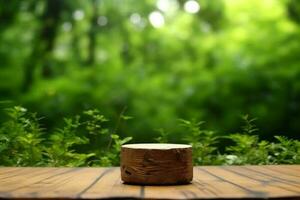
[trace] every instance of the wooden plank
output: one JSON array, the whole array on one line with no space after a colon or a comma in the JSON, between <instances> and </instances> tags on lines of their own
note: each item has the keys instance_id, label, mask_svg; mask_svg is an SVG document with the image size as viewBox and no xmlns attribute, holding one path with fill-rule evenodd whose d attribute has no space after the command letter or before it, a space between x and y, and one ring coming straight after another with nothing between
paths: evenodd
<instances>
[{"instance_id":1,"label":"wooden plank","mask_svg":"<svg viewBox=\"0 0 300 200\"><path fill-rule=\"evenodd\" d=\"M20 169L16 167L3 167L0 173L0 176L9 174L10 173L16 172L20 171Z\"/></svg>"},{"instance_id":2,"label":"wooden plank","mask_svg":"<svg viewBox=\"0 0 300 200\"><path fill-rule=\"evenodd\" d=\"M215 187L210 189L214 192L214 188L216 194L226 198L261 198L266 196L262 193L259 193L248 188L248 187L240 183L244 183L247 182L250 186L255 184L258 183L251 180L246 180L242 177L238 177L238 176L231 173L225 171L219 167L208 167L204 168L200 167L198 169L204 173L210 174L208 175L215 178L215 180L213 181L208 181ZM215 190L219 189L219 191L218 192Z\"/></svg>"},{"instance_id":3,"label":"wooden plank","mask_svg":"<svg viewBox=\"0 0 300 200\"><path fill-rule=\"evenodd\" d=\"M25 173L23 172L30 169L28 168L3 168L5 169L1 170L0 180L1 178L1 180L8 179L13 178L11 177L21 176Z\"/></svg>"},{"instance_id":4,"label":"wooden plank","mask_svg":"<svg viewBox=\"0 0 300 200\"><path fill-rule=\"evenodd\" d=\"M179 186L169 186L165 187L149 186L145 187L145 197L148 199L153 199L157 198L168 199L168 198L175 199L188 199L213 198L211 199L222 197L226 198L227 197L235 197L233 196L242 197L247 197L247 195L244 191L239 189L235 185L228 182L219 177L209 173L206 169L212 167L205 167L205 169L202 167L194 167L194 178L192 184ZM230 191L234 191L233 193Z\"/></svg>"},{"instance_id":5,"label":"wooden plank","mask_svg":"<svg viewBox=\"0 0 300 200\"><path fill-rule=\"evenodd\" d=\"M300 182L299 177L297 177L297 175L300 176L300 170L298 173L294 173L294 175L292 176L287 175L286 172L291 170L284 170L284 172L280 173L278 173L270 169L270 167L266 166L265 167L259 166L252 166L250 167L246 166L243 168L245 168L249 171L251 171L261 176L262 177L264 177L277 180L278 182L282 182L291 185L296 184L297 186Z\"/></svg>"},{"instance_id":6,"label":"wooden plank","mask_svg":"<svg viewBox=\"0 0 300 200\"><path fill-rule=\"evenodd\" d=\"M220 196L225 198L230 197L239 198L250 197L252 196L250 190L242 186L239 185L221 174L216 173L215 169L212 167L208 167L202 168L204 167L197 167L199 176L198 180L199 182L201 181L203 186L216 195L214 196L216 197ZM204 178L205 173L209 178ZM211 186L208 188L206 187Z\"/></svg>"},{"instance_id":7,"label":"wooden plank","mask_svg":"<svg viewBox=\"0 0 300 200\"><path fill-rule=\"evenodd\" d=\"M297 178L299 181L300 175L300 171L298 171L296 170L297 168L294 170L293 168L289 168L287 171L287 167L280 166L276 165L266 166L267 169L272 171L278 173L277 176L280 176L284 174L285 175L291 177Z\"/></svg>"},{"instance_id":8,"label":"wooden plank","mask_svg":"<svg viewBox=\"0 0 300 200\"><path fill-rule=\"evenodd\" d=\"M42 182L42 181L56 177L61 177L64 175L63 174L67 173L72 170L76 170L76 168L26 168L22 168L25 170L21 170L23 174L21 175L15 176L8 179L0 179L0 191L2 195L4 194L7 196L12 197L16 197L20 196L20 197L33 195L33 193L37 193L36 190L33 192L30 191L30 188L35 186ZM19 192L24 190L27 192L23 193Z\"/></svg>"},{"instance_id":9,"label":"wooden plank","mask_svg":"<svg viewBox=\"0 0 300 200\"><path fill-rule=\"evenodd\" d=\"M245 183L242 182L243 185L249 185L252 181L257 183L255 185L251 185L251 188L255 190L254 192L264 192L266 197L271 195L270 193L272 193L272 195L277 194L280 195L280 194L291 195L291 196L296 195L299 191L298 189L300 185L299 184L290 184L287 182L283 182L278 179L268 176L262 176L261 174L257 173L254 171L252 171L252 167L240 167L224 167L222 169L234 174L240 179L234 182L239 183L243 178L247 179ZM259 171L265 170L263 169L265 168L259 167Z\"/></svg>"},{"instance_id":10,"label":"wooden plank","mask_svg":"<svg viewBox=\"0 0 300 200\"><path fill-rule=\"evenodd\" d=\"M149 186L127 185L122 183L119 168L0 168L0 198L11 199L79 199L102 199L119 198L128 199L132 198L139 199L252 199L256 199L289 198L300 199L300 165L284 165L280 166L214 166L194 167L194 178L192 184L172 186Z\"/></svg>"},{"instance_id":11,"label":"wooden plank","mask_svg":"<svg viewBox=\"0 0 300 200\"><path fill-rule=\"evenodd\" d=\"M28 197L41 198L77 198L80 193L93 182L94 179L102 174L106 169L104 168L99 168L95 169L89 168L69 168L71 169L66 169L62 172L57 174L53 174L44 178L33 183L28 183L23 187L13 191L11 194L14 197L19 197L17 198L25 197L30 196Z\"/></svg>"},{"instance_id":12,"label":"wooden plank","mask_svg":"<svg viewBox=\"0 0 300 200\"><path fill-rule=\"evenodd\" d=\"M124 184L121 182L120 173L120 169L118 168L109 168L111 169L107 169L101 178L97 179L90 185L78 196L79 198L90 199L112 198L141 198L142 196L142 188L141 186L133 185L128 185Z\"/></svg>"},{"instance_id":13,"label":"wooden plank","mask_svg":"<svg viewBox=\"0 0 300 200\"><path fill-rule=\"evenodd\" d=\"M4 175L0 177L0 192L1 192L5 191L6 193L14 190L20 187L22 187L29 182L33 182L37 179L41 178L44 176L48 176L53 174L53 172L58 170L62 170L63 169L47 168L43 168L36 170L33 169L35 168L21 168L17 171L13 171L13 173L7 173L4 177Z\"/></svg>"}]
</instances>

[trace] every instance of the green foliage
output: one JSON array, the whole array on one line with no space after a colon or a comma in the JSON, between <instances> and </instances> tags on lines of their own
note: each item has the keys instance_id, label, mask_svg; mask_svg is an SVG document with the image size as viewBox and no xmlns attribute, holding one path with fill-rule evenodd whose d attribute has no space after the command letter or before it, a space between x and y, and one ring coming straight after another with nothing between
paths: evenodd
<instances>
[{"instance_id":1,"label":"green foliage","mask_svg":"<svg viewBox=\"0 0 300 200\"><path fill-rule=\"evenodd\" d=\"M169 135L171 135L163 129L161 128L159 129L157 129L157 131L159 134L159 136L155 138L155 141L161 143L168 143L169 139Z\"/></svg>"},{"instance_id":2,"label":"green foliage","mask_svg":"<svg viewBox=\"0 0 300 200\"><path fill-rule=\"evenodd\" d=\"M89 139L85 137L81 137L77 135L78 133L78 128L83 124L79 120L81 119L78 115L75 119L67 118L65 120L65 125L63 129L59 129L50 136L49 146L46 150L46 155L48 158L48 162L50 166L81 166L86 165L86 162L89 157L94 156L94 153L84 154L79 153L75 152L75 145L89 144Z\"/></svg>"},{"instance_id":3,"label":"green foliage","mask_svg":"<svg viewBox=\"0 0 300 200\"><path fill-rule=\"evenodd\" d=\"M298 159L297 140L290 141L294 148L283 145L291 139L276 139L274 133L284 133L285 137L299 140L300 124L300 0L253 0L249 1L227 0L195 0L194 5L199 4L200 10L193 12L188 9L187 0L149 0L145 1L125 0L120 3L110 0L93 1L67 0L0 0L0 36L0 108L12 101L12 105L21 105L47 118L41 119L26 111L11 111L9 121L5 115L0 115L1 131L1 161L7 165L60 165L118 165L117 152L123 137L132 136L136 142L187 142L193 144L195 151L194 162L200 164L216 164L229 162L228 164L293 162ZM237 131L240 124L239 115L247 113L258 118L257 122L244 115L245 123L241 131ZM180 126L175 126L174 122L179 118L188 119L206 119L205 125L194 121L182 121ZM124 114L125 108L128 114L135 117L136 122L120 123L133 118ZM156 128L161 128L157 138ZM72 116L64 120L61 116ZM101 108L101 112L91 108ZM260 129L256 129L254 121Z\"/></svg>"},{"instance_id":4,"label":"green foliage","mask_svg":"<svg viewBox=\"0 0 300 200\"><path fill-rule=\"evenodd\" d=\"M122 111L114 128L107 127L106 124L109 120L96 109L84 111L82 115L78 115L72 118L65 118L63 128L59 128L52 132L47 132L41 128L40 120L35 113L30 113L24 107L17 106L7 109L8 120L1 125L0 132L0 165L7 166L119 166L119 156L122 145L132 140L132 137L126 137L122 138L118 132L118 128L122 122L133 118L124 115L125 109ZM270 142L263 140L259 140L258 136L253 134L257 129L254 120L245 115L243 117L244 123L241 133L231 134L227 136L219 136L213 131L205 129L203 121L198 122L195 120L190 121L181 119L179 125L184 128L184 137L179 141L193 145L193 160L195 165L232 165L255 164L300 164L300 142L297 140L292 140L282 136L275 136L276 142ZM162 129L158 129L160 136L156 139L158 142L165 143L169 142L174 133L168 132ZM224 139L232 141L223 151L221 145Z\"/></svg>"},{"instance_id":5,"label":"green foliage","mask_svg":"<svg viewBox=\"0 0 300 200\"><path fill-rule=\"evenodd\" d=\"M206 119L205 126L218 132L235 132L239 124L238 116L245 112L259 118L260 136L269 140L275 136L270 133L282 132L290 138L299 138L300 126L300 67L300 28L300 0L253 0L249 1L227 0L197 0L201 9L196 13L189 13L184 5L188 0L149 0L145 1L127 0L120 4L110 0L93 1L65 0L45 0L41 1L27 0L0 0L0 7L0 27L0 100L10 100L16 105L22 105L47 117L43 123L47 129L52 130L58 126L63 126L62 121L56 122L63 116L74 116L84 110L100 107L103 115L114 120L122 108L128 106L128 113L139 119L139 123L130 123L120 127L122 134L131 135L138 140L152 140L157 135L152 129L157 127L169 130L174 127L173 123L179 118L190 119ZM157 28L150 16L153 11L159 12L164 22L162 27ZM89 131L96 135L99 127ZM179 138L180 133L179 129L174 131ZM93 119L90 123L95 123L98 119ZM4 117L0 116L0 121L4 121Z\"/></svg>"},{"instance_id":6,"label":"green foliage","mask_svg":"<svg viewBox=\"0 0 300 200\"><path fill-rule=\"evenodd\" d=\"M257 118L249 119L249 115L245 115L243 116L242 117L242 118L245 124L244 125L243 127L242 125L243 134L247 134L250 135L259 130L257 129L255 124L253 123L257 120L255 119Z\"/></svg>"},{"instance_id":7,"label":"green foliage","mask_svg":"<svg viewBox=\"0 0 300 200\"><path fill-rule=\"evenodd\" d=\"M103 123L108 121L103 115L102 116L98 110L89 110L84 112L84 114L88 116L91 119L83 124L87 125L85 127L89 134L94 135L106 134L108 130L102 127L102 125Z\"/></svg>"},{"instance_id":8,"label":"green foliage","mask_svg":"<svg viewBox=\"0 0 300 200\"><path fill-rule=\"evenodd\" d=\"M299 164L300 150L299 141L288 139L283 136L275 136L276 142L271 142L264 140L259 140L258 135L252 135L259 130L254 123L255 119L250 119L248 115L242 117L244 123L241 133L230 134L226 136L218 136L214 131L208 130L203 128L204 121L197 122L194 120L190 121L186 120L180 120L182 126L185 127L185 136L184 140L193 146L193 159L195 165L236 165L253 164L257 165L270 164ZM217 150L221 148L220 143L224 143L224 139L232 141L223 151ZM162 136L158 138L164 137L164 132L161 132ZM163 140L163 142L168 142L167 140Z\"/></svg>"},{"instance_id":9,"label":"green foliage","mask_svg":"<svg viewBox=\"0 0 300 200\"><path fill-rule=\"evenodd\" d=\"M132 139L131 137L122 138L115 133L110 133L108 129L103 127L103 123L108 120L97 110L88 110L82 113L89 117L85 120L81 120L82 116L77 116L73 118L64 118L64 127L58 129L52 133L45 134L40 126L39 121L35 113L30 113L24 107L16 106L6 110L9 117L8 121L2 124L0 131L0 165L11 166L84 166L91 165L110 166L119 164L119 154L121 146ZM112 138L112 146L100 148L98 141L106 138Z\"/></svg>"},{"instance_id":10,"label":"green foliage","mask_svg":"<svg viewBox=\"0 0 300 200\"><path fill-rule=\"evenodd\" d=\"M230 146L226 148L226 152L230 153L229 157L229 162L232 164L242 164L246 163L259 164L264 164L268 159L268 153L267 149L268 145L268 142L264 141L259 141L259 139L257 135L253 135L253 133L258 131L254 122L257 119L250 119L248 115L246 115L242 116L242 117L244 124L242 127L242 133L232 134L226 137L227 136L224 137L230 139L235 145Z\"/></svg>"},{"instance_id":11,"label":"green foliage","mask_svg":"<svg viewBox=\"0 0 300 200\"><path fill-rule=\"evenodd\" d=\"M3 165L15 165L20 166L41 165L41 161L43 156L44 149L44 145L43 131L39 124L38 119L35 113L29 113L25 108L18 106L14 107L6 110L10 118L10 119L1 126L0 133L0 160Z\"/></svg>"},{"instance_id":12,"label":"green foliage","mask_svg":"<svg viewBox=\"0 0 300 200\"><path fill-rule=\"evenodd\" d=\"M219 162L219 158L217 152L217 145L216 147L218 137L216 135L214 131L213 131L202 129L203 121L197 122L195 120L191 121L189 121L181 119L180 122L182 126L186 128L186 135L183 140L191 144L193 148L193 159L195 164L203 165L207 165L220 164Z\"/></svg>"},{"instance_id":13,"label":"green foliage","mask_svg":"<svg viewBox=\"0 0 300 200\"><path fill-rule=\"evenodd\" d=\"M254 135L233 134L228 137L230 139L236 144L232 146L229 146L226 150L230 155L230 164L238 164L236 165L247 164L298 164L300 163L299 156L300 156L299 141L297 140L290 140L283 136L275 136L278 142L270 142L263 140L259 142L258 136Z\"/></svg>"},{"instance_id":14,"label":"green foliage","mask_svg":"<svg viewBox=\"0 0 300 200\"><path fill-rule=\"evenodd\" d=\"M226 150L230 155L229 154L230 161L228 161L232 164L237 164L237 165L250 163L253 164L268 164L268 142L264 141L259 141L258 136L254 135L234 134L228 136L228 138L232 140L233 141L235 145L230 146L226 148Z\"/></svg>"},{"instance_id":15,"label":"green foliage","mask_svg":"<svg viewBox=\"0 0 300 200\"><path fill-rule=\"evenodd\" d=\"M286 164L299 163L299 140L290 140L283 136L275 136L275 139L279 142L269 142L264 140L260 141L257 135L251 135L258 130L253 122L257 119L249 119L248 114L243 117L245 124L242 128L242 134L230 134L227 138L233 141L235 145L227 147L226 151L231 154L230 160L231 164L248 164L246 163L255 164Z\"/></svg>"},{"instance_id":16,"label":"green foliage","mask_svg":"<svg viewBox=\"0 0 300 200\"><path fill-rule=\"evenodd\" d=\"M123 139L120 138L119 135L113 134L112 133L111 138L113 142L112 148L108 151L103 151L103 155L100 158L100 162L98 163L102 166L115 166L119 165L120 160L119 153L120 155L121 146L126 143L133 139L131 138L133 137L127 137Z\"/></svg>"},{"instance_id":17,"label":"green foliage","mask_svg":"<svg viewBox=\"0 0 300 200\"><path fill-rule=\"evenodd\" d=\"M300 162L300 141L296 140L292 140L287 138L283 136L275 136L275 137L278 141L278 143L274 143L270 144L269 149L271 156L269 157L270 163L281 164L281 163L288 164L293 164L295 163L299 164Z\"/></svg>"}]
</instances>

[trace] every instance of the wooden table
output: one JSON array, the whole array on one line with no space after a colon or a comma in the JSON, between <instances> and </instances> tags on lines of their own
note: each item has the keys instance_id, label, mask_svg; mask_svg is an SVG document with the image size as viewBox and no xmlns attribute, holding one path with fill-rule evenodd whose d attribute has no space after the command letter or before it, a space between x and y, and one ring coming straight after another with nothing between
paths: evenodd
<instances>
[{"instance_id":1,"label":"wooden table","mask_svg":"<svg viewBox=\"0 0 300 200\"><path fill-rule=\"evenodd\" d=\"M177 186L149 186L127 185L123 184L120 179L120 172L119 168L13 168L0 168L0 198L9 199L53 199L75 199L79 198L84 199L107 199L111 198L142 199L238 199L270 199L275 198L284 199L300 199L300 165L282 165L280 166L214 166L194 167L194 178L192 184Z\"/></svg>"}]
</instances>

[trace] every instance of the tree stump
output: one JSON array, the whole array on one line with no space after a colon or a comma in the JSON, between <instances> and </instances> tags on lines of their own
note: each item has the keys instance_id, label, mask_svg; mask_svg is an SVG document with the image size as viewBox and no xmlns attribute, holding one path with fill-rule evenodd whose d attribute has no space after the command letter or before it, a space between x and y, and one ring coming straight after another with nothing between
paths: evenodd
<instances>
[{"instance_id":1,"label":"tree stump","mask_svg":"<svg viewBox=\"0 0 300 200\"><path fill-rule=\"evenodd\" d=\"M132 184L149 185L163 185L186 184L191 182L193 177L192 151L192 147L190 145L176 144L150 144L131 144L123 145L121 151L121 178L124 183Z\"/></svg>"}]
</instances>

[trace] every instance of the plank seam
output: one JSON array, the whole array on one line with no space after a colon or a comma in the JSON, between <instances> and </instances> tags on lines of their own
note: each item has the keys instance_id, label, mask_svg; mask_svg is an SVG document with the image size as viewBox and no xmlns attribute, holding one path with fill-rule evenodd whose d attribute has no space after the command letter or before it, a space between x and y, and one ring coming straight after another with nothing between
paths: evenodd
<instances>
[{"instance_id":1,"label":"plank seam","mask_svg":"<svg viewBox=\"0 0 300 200\"><path fill-rule=\"evenodd\" d=\"M255 170L251 168L245 166L242 168L248 169L246 170L254 172L260 174L261 174L265 176L270 177L278 181L279 182L293 186L298 187L300 183L298 182L297 182L290 180L285 179L278 177L262 172L261 172L257 170Z\"/></svg>"},{"instance_id":2,"label":"plank seam","mask_svg":"<svg viewBox=\"0 0 300 200\"><path fill-rule=\"evenodd\" d=\"M143 198L145 197L145 186L141 186L140 193L140 197Z\"/></svg>"},{"instance_id":3,"label":"plank seam","mask_svg":"<svg viewBox=\"0 0 300 200\"><path fill-rule=\"evenodd\" d=\"M254 180L262 184L263 185L267 185L273 187L279 188L290 192L298 193L298 191L293 190L285 188L285 187L273 185L269 183L271 183L277 180L268 180L266 181L255 178L252 177L239 172L237 172L231 169L225 168L222 169L238 175L241 176L245 177L249 179Z\"/></svg>"},{"instance_id":4,"label":"plank seam","mask_svg":"<svg viewBox=\"0 0 300 200\"><path fill-rule=\"evenodd\" d=\"M71 172L80 170L82 168L71 168L71 169L66 171L55 174L52 175L44 178L43 179L30 184L31 185L42 183L44 181L50 178L51 178L61 175L71 173ZM25 186L23 186L16 188L13 189L8 191L9 192L13 192L20 189L28 187L26 184ZM38 175L45 173L45 172L41 173Z\"/></svg>"},{"instance_id":5,"label":"plank seam","mask_svg":"<svg viewBox=\"0 0 300 200\"><path fill-rule=\"evenodd\" d=\"M256 198L267 198L267 196L265 192L259 192L248 189L233 182L225 179L212 173L205 169L201 168L197 168L197 169L207 173L216 178L218 178L218 179L228 183L234 186L243 190L249 194L250 194Z\"/></svg>"},{"instance_id":6,"label":"plank seam","mask_svg":"<svg viewBox=\"0 0 300 200\"><path fill-rule=\"evenodd\" d=\"M92 182L92 183L79 193L75 196L77 196L77 198L81 198L84 193L85 193L91 188L102 178L108 173L109 173L114 170L116 169L112 168L109 168L105 170Z\"/></svg>"},{"instance_id":7,"label":"plank seam","mask_svg":"<svg viewBox=\"0 0 300 200\"><path fill-rule=\"evenodd\" d=\"M286 173L286 171L284 171L284 172L277 169L272 168L268 167L265 167L265 169L268 169L270 171L275 172L273 173L283 174L287 176L298 177L300 178L300 176L298 176L294 174Z\"/></svg>"}]
</instances>

